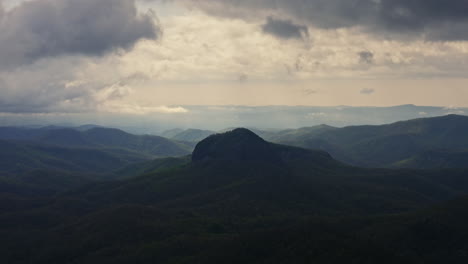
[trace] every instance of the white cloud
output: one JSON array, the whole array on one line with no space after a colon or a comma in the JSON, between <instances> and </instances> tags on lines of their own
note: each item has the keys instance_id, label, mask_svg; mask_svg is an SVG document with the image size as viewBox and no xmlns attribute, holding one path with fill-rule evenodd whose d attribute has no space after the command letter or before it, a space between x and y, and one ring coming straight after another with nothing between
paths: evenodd
<instances>
[{"instance_id":1,"label":"white cloud","mask_svg":"<svg viewBox=\"0 0 468 264\"><path fill-rule=\"evenodd\" d=\"M178 106L143 106L132 104L126 104L110 102L106 102L105 104L99 106L99 112L110 113L126 114L137 115L144 115L157 113L162 114L185 114L190 112L186 108Z\"/></svg>"},{"instance_id":2,"label":"white cloud","mask_svg":"<svg viewBox=\"0 0 468 264\"><path fill-rule=\"evenodd\" d=\"M453 110L455 111L450 111L444 114L449 115L453 114L458 115L465 115L465 111L461 110L455 110L457 111Z\"/></svg>"},{"instance_id":3,"label":"white cloud","mask_svg":"<svg viewBox=\"0 0 468 264\"><path fill-rule=\"evenodd\" d=\"M310 33L314 39L313 43L300 40L286 40L278 39L262 33L262 21L249 21L214 17L195 11L187 11L187 13L164 18L165 36L158 47L150 44L132 52L128 58L138 59L139 63L131 62L142 67L141 61L146 58L152 62L140 70L150 73L153 79L185 81L227 81L238 80L239 73L247 73L250 80L288 80L393 78L391 79L465 77L468 69L465 58L468 54L468 42L448 42L436 43L421 41L410 42L395 40L391 41L379 39L353 28L333 30L328 30L310 27ZM372 50L372 53L363 51Z\"/></svg>"},{"instance_id":4,"label":"white cloud","mask_svg":"<svg viewBox=\"0 0 468 264\"><path fill-rule=\"evenodd\" d=\"M317 112L313 113L309 113L307 114L307 118L312 119L319 118L323 118L327 116L327 114L322 112Z\"/></svg>"}]
</instances>

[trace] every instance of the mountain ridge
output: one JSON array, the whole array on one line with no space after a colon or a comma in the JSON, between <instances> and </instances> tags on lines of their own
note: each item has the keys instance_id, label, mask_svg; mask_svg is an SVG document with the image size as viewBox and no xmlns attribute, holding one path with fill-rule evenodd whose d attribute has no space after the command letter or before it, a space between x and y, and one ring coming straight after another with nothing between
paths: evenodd
<instances>
[{"instance_id":1,"label":"mountain ridge","mask_svg":"<svg viewBox=\"0 0 468 264\"><path fill-rule=\"evenodd\" d=\"M244 161L259 161L280 162L279 157L275 155L271 145L253 132L244 128L238 128L231 131L220 134L212 135L198 143L192 155L192 161L197 162L211 160L221 160Z\"/></svg>"},{"instance_id":2,"label":"mountain ridge","mask_svg":"<svg viewBox=\"0 0 468 264\"><path fill-rule=\"evenodd\" d=\"M340 128L327 127L323 129L317 127L303 128L295 130L287 130L276 133L265 133L264 138L273 142L312 149L323 149L339 160L356 166L371 167L392 167L396 164L405 164L403 160L408 160L425 152L436 150L464 151L468 149L468 139L462 131L468 131L468 117L457 115L448 115L440 117L420 118L383 125L352 126ZM458 162L455 164L463 164L462 162ZM468 167L468 159L466 163Z\"/></svg>"}]
</instances>

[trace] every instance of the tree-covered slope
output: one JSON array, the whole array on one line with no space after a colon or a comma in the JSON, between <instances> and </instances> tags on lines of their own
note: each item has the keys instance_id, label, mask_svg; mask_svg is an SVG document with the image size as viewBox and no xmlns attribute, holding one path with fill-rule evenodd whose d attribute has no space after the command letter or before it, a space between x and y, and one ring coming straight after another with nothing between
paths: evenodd
<instances>
[{"instance_id":1,"label":"tree-covered slope","mask_svg":"<svg viewBox=\"0 0 468 264\"><path fill-rule=\"evenodd\" d=\"M199 143L195 149L191 161L168 159L130 168L134 173L142 169L143 175L119 181L91 182L81 187L50 196L44 196L39 202L17 194L6 196L5 200L22 206L13 208L3 204L4 208L0 213L0 261L7 263L259 263L433 263L439 263L443 258L457 264L463 258L466 247L466 200L452 202L448 200L468 193L468 170L419 170L363 169L346 165L335 160L326 152L269 143L245 128L228 132L211 136ZM427 209L441 202L447 204L431 209Z\"/></svg>"},{"instance_id":2,"label":"tree-covered slope","mask_svg":"<svg viewBox=\"0 0 468 264\"><path fill-rule=\"evenodd\" d=\"M180 156L189 154L190 147L180 143L158 136L142 135L142 136L130 134L117 129L103 128L94 128L84 131L79 131L72 129L68 129L52 130L36 140L38 142L63 146L83 147L106 148L120 148L150 155L163 157L168 156Z\"/></svg>"},{"instance_id":3,"label":"tree-covered slope","mask_svg":"<svg viewBox=\"0 0 468 264\"><path fill-rule=\"evenodd\" d=\"M133 135L117 129L97 127L90 127L89 129L59 128L43 128L37 129L9 127L4 127L0 129L0 140L8 140L25 141L64 147L97 148L117 148L124 149L146 155L151 155L155 157L163 157L188 155L192 148L190 144L186 144L157 136L145 135Z\"/></svg>"},{"instance_id":4,"label":"tree-covered slope","mask_svg":"<svg viewBox=\"0 0 468 264\"><path fill-rule=\"evenodd\" d=\"M10 141L0 141L0 173L5 174L18 174L32 170L39 169L47 169L80 172L105 173L109 173L131 163L139 162L149 159L150 156L120 149L74 148L63 147L33 143Z\"/></svg>"},{"instance_id":5,"label":"tree-covered slope","mask_svg":"<svg viewBox=\"0 0 468 264\"><path fill-rule=\"evenodd\" d=\"M401 161L394 164L394 167L398 167L413 168L422 169L445 168L463 168L468 166L468 151L448 150L431 150L422 152L407 159Z\"/></svg>"},{"instance_id":6,"label":"tree-covered slope","mask_svg":"<svg viewBox=\"0 0 468 264\"><path fill-rule=\"evenodd\" d=\"M274 133L266 133L264 137L275 142L313 149L323 149L339 160L355 165L369 167L392 167L395 163L403 167L406 163L410 167L416 167L404 161L428 151L448 150L453 151L464 151L468 149L468 116L449 115L444 117L425 118L399 122L387 125L375 126L357 126L338 128L323 126L290 130ZM453 163L446 161L447 166L467 167L467 164Z\"/></svg>"}]
</instances>

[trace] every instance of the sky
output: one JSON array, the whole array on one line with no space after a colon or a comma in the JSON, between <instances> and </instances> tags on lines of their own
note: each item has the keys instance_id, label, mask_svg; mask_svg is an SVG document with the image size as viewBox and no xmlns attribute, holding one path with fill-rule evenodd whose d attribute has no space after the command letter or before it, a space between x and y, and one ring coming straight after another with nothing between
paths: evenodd
<instances>
[{"instance_id":1,"label":"sky","mask_svg":"<svg viewBox=\"0 0 468 264\"><path fill-rule=\"evenodd\" d=\"M390 106L407 104L447 107L468 107L468 1L462 0L104 0L0 0L0 117L58 115L62 116L119 114L138 118L149 115L156 115L177 118L190 114L190 106L198 105L213 106L233 105L254 106L276 105L329 106Z\"/></svg>"}]
</instances>

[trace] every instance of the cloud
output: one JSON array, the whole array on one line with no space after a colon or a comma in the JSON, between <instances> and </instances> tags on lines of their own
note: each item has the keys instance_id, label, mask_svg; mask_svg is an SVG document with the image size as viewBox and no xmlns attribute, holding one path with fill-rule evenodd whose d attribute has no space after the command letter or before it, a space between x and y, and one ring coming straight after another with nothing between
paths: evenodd
<instances>
[{"instance_id":1,"label":"cloud","mask_svg":"<svg viewBox=\"0 0 468 264\"><path fill-rule=\"evenodd\" d=\"M238 76L238 82L243 83L247 82L249 77L246 73L240 73Z\"/></svg>"},{"instance_id":2,"label":"cloud","mask_svg":"<svg viewBox=\"0 0 468 264\"><path fill-rule=\"evenodd\" d=\"M3 19L3 18L5 11L4 9L2 0L0 0L0 24L1 22Z\"/></svg>"},{"instance_id":3,"label":"cloud","mask_svg":"<svg viewBox=\"0 0 468 264\"><path fill-rule=\"evenodd\" d=\"M367 95L369 95L375 93L375 89L369 88L364 88L360 90L360 94Z\"/></svg>"},{"instance_id":4,"label":"cloud","mask_svg":"<svg viewBox=\"0 0 468 264\"><path fill-rule=\"evenodd\" d=\"M367 64L372 64L374 60L374 54L372 52L366 51L362 51L358 53L359 58L360 62L360 63Z\"/></svg>"},{"instance_id":5,"label":"cloud","mask_svg":"<svg viewBox=\"0 0 468 264\"><path fill-rule=\"evenodd\" d=\"M309 36L309 32L307 26L295 24L290 20L285 20L279 19L272 17L268 17L266 23L262 27L263 32L274 36L283 39L299 39L304 38Z\"/></svg>"},{"instance_id":6,"label":"cloud","mask_svg":"<svg viewBox=\"0 0 468 264\"><path fill-rule=\"evenodd\" d=\"M316 112L312 113L308 113L306 117L307 118L312 119L319 118L323 118L329 116L326 113L322 112Z\"/></svg>"},{"instance_id":7,"label":"cloud","mask_svg":"<svg viewBox=\"0 0 468 264\"><path fill-rule=\"evenodd\" d=\"M187 113L190 111L183 107L177 107L171 106L173 107L167 106L158 106L160 107L155 107L153 111L155 112L164 113Z\"/></svg>"},{"instance_id":8,"label":"cloud","mask_svg":"<svg viewBox=\"0 0 468 264\"><path fill-rule=\"evenodd\" d=\"M444 110L456 110L460 109L460 107L451 105L449 106L444 107Z\"/></svg>"},{"instance_id":9,"label":"cloud","mask_svg":"<svg viewBox=\"0 0 468 264\"><path fill-rule=\"evenodd\" d=\"M120 81L121 76L117 63L113 64L115 68L108 68L113 59L108 60L99 58L71 57L42 60L15 70L0 72L0 112L21 113L79 113L96 111L99 105L112 101L120 100L130 94L131 90L125 83Z\"/></svg>"},{"instance_id":10,"label":"cloud","mask_svg":"<svg viewBox=\"0 0 468 264\"><path fill-rule=\"evenodd\" d=\"M183 107L177 106L142 106L134 104L109 103L108 103L100 106L100 112L113 113L125 114L138 115L143 115L155 113L164 114L184 114L189 113L189 110Z\"/></svg>"},{"instance_id":11,"label":"cloud","mask_svg":"<svg viewBox=\"0 0 468 264\"><path fill-rule=\"evenodd\" d=\"M211 14L223 16L235 16L250 20L261 15L269 16L273 14L277 14L288 17L296 21L302 21L314 27L329 29L360 27L369 32L387 37L389 33L411 37L419 37L431 40L468 40L468 33L465 29L468 25L468 5L466 0L380 0L290 0L286 1L270 0L207 0L203 1L193 0L178 0L190 3L195 7L201 8Z\"/></svg>"},{"instance_id":12,"label":"cloud","mask_svg":"<svg viewBox=\"0 0 468 264\"><path fill-rule=\"evenodd\" d=\"M52 40L44 36L39 42L22 42L7 49L21 48L22 59L16 59L14 65L22 66L5 68L5 60L0 60L0 80L0 111L32 113L83 112L116 111L142 113L160 105L205 104L344 104L351 100L357 104L373 97L358 94L362 87L392 87L396 100L402 100L411 96L412 100L434 104L434 96L421 99L416 92L402 97L400 85L391 85L389 80L466 77L468 48L468 42L429 42L421 40L409 43L402 39L386 41L370 36L358 27L330 31L329 25L318 28L304 15L294 15L281 6L286 5L288 1L278 1L273 8L258 5L250 10L244 7L249 3L237 0L251 16L238 15L239 19L225 19L196 10L188 10L177 4L169 3L170 7L152 3L138 6L139 11L151 7L157 10L172 10L164 15L164 38L159 41L136 41L123 53L124 44L109 45L105 52L83 50L71 52L69 48L60 53L53 53L32 57L22 45L40 46L40 41L47 43ZM314 45L309 46L305 41L289 40L263 32L262 25L268 24L268 18L298 26L307 27L314 39ZM5 5L7 14L12 14L34 2L56 3L60 0L30 0L26 4ZM463 104L458 99L464 97L453 91L449 103ZM219 0L224 9L232 13L238 10L227 3ZM133 21L142 21L151 15L140 15L136 12ZM405 86L412 92L426 84ZM212 0L197 1L201 8ZM239 86L235 81L241 81L243 92L239 94ZM150 22L155 24L157 36L161 30L156 22ZM5 55L1 50L7 48L0 42L0 55ZM385 99L377 98L379 103L389 104ZM60 24L72 23L53 18ZM36 18L34 24L40 24L41 20ZM305 87L315 89L302 92ZM365 54L368 49L375 55ZM200 92L209 95L200 97ZM72 0L61 0L64 4ZM19 28L30 30L24 25ZM322 91L321 87L331 87ZM87 14L84 19L90 20Z\"/></svg>"},{"instance_id":13,"label":"cloud","mask_svg":"<svg viewBox=\"0 0 468 264\"><path fill-rule=\"evenodd\" d=\"M445 113L445 115L464 115L466 114L465 111L461 110L456 110L458 111L450 111Z\"/></svg>"},{"instance_id":14,"label":"cloud","mask_svg":"<svg viewBox=\"0 0 468 264\"><path fill-rule=\"evenodd\" d=\"M127 103L124 99L134 93L134 89L125 81L119 80L119 72L110 72L100 71L101 75L92 75L92 70L101 69L107 64L102 65L97 68L90 66L89 61L82 60L56 61L42 64L44 69L31 68L6 74L0 74L0 112L4 113L19 114L81 113L93 113L97 112L135 114L162 113L187 113L185 109L178 107L156 106L142 106L135 103ZM67 70L60 71L60 66ZM87 79L79 78L87 75ZM56 75L48 74L55 71Z\"/></svg>"},{"instance_id":15,"label":"cloud","mask_svg":"<svg viewBox=\"0 0 468 264\"><path fill-rule=\"evenodd\" d=\"M117 49L130 49L139 39L157 39L161 33L161 29L154 21L154 17L150 14L138 14L135 0L33 0L25 2L7 11L0 11L0 36L0 69L9 69L31 63L42 58L53 57L64 55L84 55L99 56Z\"/></svg>"},{"instance_id":16,"label":"cloud","mask_svg":"<svg viewBox=\"0 0 468 264\"><path fill-rule=\"evenodd\" d=\"M303 93L308 96L309 95L313 95L318 93L319 92L313 89L307 88L303 90Z\"/></svg>"}]
</instances>

